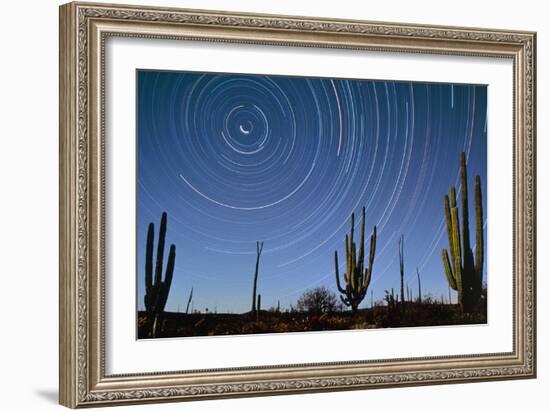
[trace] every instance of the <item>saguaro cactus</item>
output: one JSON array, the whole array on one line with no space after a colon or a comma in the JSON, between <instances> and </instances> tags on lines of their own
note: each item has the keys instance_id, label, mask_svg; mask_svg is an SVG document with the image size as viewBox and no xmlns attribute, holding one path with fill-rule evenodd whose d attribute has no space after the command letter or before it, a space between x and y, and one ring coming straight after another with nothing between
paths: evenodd
<instances>
[{"instance_id":1,"label":"saguaro cactus","mask_svg":"<svg viewBox=\"0 0 550 411\"><path fill-rule=\"evenodd\" d=\"M259 269L259 264L260 258L263 248L263 242L257 241L256 245L257 250L257 254L255 267L255 271L253 283L252 309L252 313L256 311L256 302L257 284Z\"/></svg>"},{"instance_id":2,"label":"saguaro cactus","mask_svg":"<svg viewBox=\"0 0 550 411\"><path fill-rule=\"evenodd\" d=\"M461 186L461 202L462 228L460 223L456 198L456 191L453 185L450 189L450 195L445 195L444 201L445 213L450 255L446 248L442 250L442 256L444 271L450 287L458 293L458 303L462 311L466 313L471 313L479 309L481 303L483 268L484 253L483 224L483 212L481 188L481 184L479 175L475 177L475 188L476 242L475 262L470 242L468 199L467 175L465 155L462 151L460 162Z\"/></svg>"},{"instance_id":3,"label":"saguaro cactus","mask_svg":"<svg viewBox=\"0 0 550 411\"><path fill-rule=\"evenodd\" d=\"M167 301L172 280L175 265L176 247L173 243L170 248L164 279L162 279L163 263L165 240L167 221L167 213L163 211L159 232L159 238L157 248L157 254L154 281L153 278L153 258L154 236L154 223L149 223L146 247L145 272L145 290L144 303L148 318L153 318L153 323L150 336L154 337L158 336L160 330L158 325L159 319L163 312Z\"/></svg>"},{"instance_id":4,"label":"saguaro cactus","mask_svg":"<svg viewBox=\"0 0 550 411\"><path fill-rule=\"evenodd\" d=\"M342 295L340 297L344 305L351 307L352 312L356 312L359 305L364 298L370 283L372 274L372 269L375 256L376 240L376 226L374 226L372 234L370 238L370 249L367 268L365 268L364 233L365 224L365 207L363 207L361 221L361 236L358 256L354 239L354 212L351 216L351 228L349 236L346 235L345 245L346 253L346 272L344 273L345 289L341 287L339 272L338 254L336 250L334 255L335 263L335 268L336 282L338 290Z\"/></svg>"}]
</instances>

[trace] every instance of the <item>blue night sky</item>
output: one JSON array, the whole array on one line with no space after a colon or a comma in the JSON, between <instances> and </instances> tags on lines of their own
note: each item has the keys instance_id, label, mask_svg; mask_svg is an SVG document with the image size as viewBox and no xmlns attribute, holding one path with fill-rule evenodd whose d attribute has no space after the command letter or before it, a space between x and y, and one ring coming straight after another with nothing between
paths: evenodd
<instances>
[{"instance_id":1,"label":"blue night sky","mask_svg":"<svg viewBox=\"0 0 550 411\"><path fill-rule=\"evenodd\" d=\"M258 285L264 309L279 303L287 309L306 289L323 285L336 293L333 254L338 249L341 275L345 268L344 238L350 227L350 214L356 212L356 233L359 229L361 206L366 206L366 239L375 224L379 233L371 286L361 307L369 306L371 289L376 301L382 298L386 289L399 288L398 236L404 234L405 280L417 295L416 266L421 271L423 295L449 296L441 259L441 249L448 247L444 221L443 199L451 184L459 185L459 157L462 150L467 156L471 230L475 229L473 202L474 175L481 175L484 207L486 211L487 155L486 128L487 86L274 76L150 71L137 71L137 102L137 249L138 309L143 309L145 248L148 223L155 222L155 250L162 211L168 212L165 258L172 243L177 247L174 277L166 311L184 310L190 289L194 287L193 309L223 312L244 312L250 310L257 239L264 242Z\"/></svg>"}]
</instances>

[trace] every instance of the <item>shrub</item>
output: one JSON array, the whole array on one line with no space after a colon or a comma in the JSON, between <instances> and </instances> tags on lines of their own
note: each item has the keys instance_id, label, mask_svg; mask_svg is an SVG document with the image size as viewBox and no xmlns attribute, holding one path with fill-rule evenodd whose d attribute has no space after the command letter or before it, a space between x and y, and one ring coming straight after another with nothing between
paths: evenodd
<instances>
[{"instance_id":1,"label":"shrub","mask_svg":"<svg viewBox=\"0 0 550 411\"><path fill-rule=\"evenodd\" d=\"M337 302L336 295L325 287L317 287L303 293L297 301L297 307L298 311L313 313L325 313L337 311L339 305Z\"/></svg>"}]
</instances>

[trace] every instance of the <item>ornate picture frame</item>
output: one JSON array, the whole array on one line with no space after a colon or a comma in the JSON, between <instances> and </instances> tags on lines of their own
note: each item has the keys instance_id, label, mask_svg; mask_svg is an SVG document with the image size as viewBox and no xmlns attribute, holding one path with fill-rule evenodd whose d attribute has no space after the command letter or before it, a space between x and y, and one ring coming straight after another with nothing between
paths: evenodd
<instances>
[{"instance_id":1,"label":"ornate picture frame","mask_svg":"<svg viewBox=\"0 0 550 411\"><path fill-rule=\"evenodd\" d=\"M150 402L174 401L359 389L527 378L536 377L536 34L531 32L323 19L299 17L84 3L77 2L60 6L60 403L71 408ZM105 92L105 42L114 37L150 39L197 40L206 42L358 50L410 54L464 56L505 59L513 63L513 77L509 80L513 91L513 182L513 316L512 351L477 354L288 364L125 374L106 373L105 260L106 256L105 203Z\"/></svg>"}]
</instances>

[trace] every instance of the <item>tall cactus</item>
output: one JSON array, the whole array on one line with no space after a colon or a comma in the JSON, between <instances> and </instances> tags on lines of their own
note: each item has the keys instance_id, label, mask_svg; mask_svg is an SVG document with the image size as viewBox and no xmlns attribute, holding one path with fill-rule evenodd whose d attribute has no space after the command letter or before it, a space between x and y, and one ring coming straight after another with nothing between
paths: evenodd
<instances>
[{"instance_id":1,"label":"tall cactus","mask_svg":"<svg viewBox=\"0 0 550 411\"><path fill-rule=\"evenodd\" d=\"M192 286L188 299L185 313L188 314L189 312L189 308L192 301L193 295L193 288Z\"/></svg>"},{"instance_id":2,"label":"tall cactus","mask_svg":"<svg viewBox=\"0 0 550 411\"><path fill-rule=\"evenodd\" d=\"M421 280L419 270L417 266L416 268L417 277L418 287L418 301L421 305L422 301L422 295Z\"/></svg>"},{"instance_id":3,"label":"tall cactus","mask_svg":"<svg viewBox=\"0 0 550 411\"><path fill-rule=\"evenodd\" d=\"M403 248L404 238L402 234L398 242L399 261L400 273L400 297L402 305L403 308L404 306L405 299L404 286L404 260L403 262L404 257Z\"/></svg>"},{"instance_id":4,"label":"tall cactus","mask_svg":"<svg viewBox=\"0 0 550 411\"><path fill-rule=\"evenodd\" d=\"M154 280L153 282L153 258L154 236L154 224L150 223L148 229L146 248L145 271L145 290L144 303L148 318L153 319L153 323L151 333L151 337L157 337L160 330L158 326L159 319L163 312L167 301L172 280L175 263L176 249L175 244L171 244L164 279L162 281L163 262L167 221L167 213L163 212L160 226Z\"/></svg>"},{"instance_id":5,"label":"tall cactus","mask_svg":"<svg viewBox=\"0 0 550 411\"><path fill-rule=\"evenodd\" d=\"M445 195L444 201L445 213L450 255L446 248L442 250L442 256L444 271L450 287L458 293L458 303L462 311L466 313L472 313L480 308L482 291L483 265L484 256L483 221L483 212L481 188L481 184L479 175L475 177L475 188L476 238L475 262L470 242L468 198L466 160L464 152L462 152L460 160L461 188L461 203L462 227L460 227L459 213L457 205L455 187L451 186L449 195Z\"/></svg>"},{"instance_id":6,"label":"tall cactus","mask_svg":"<svg viewBox=\"0 0 550 411\"><path fill-rule=\"evenodd\" d=\"M338 290L341 293L340 298L345 305L351 307L352 312L355 313L359 305L364 298L370 283L372 275L372 269L375 256L376 240L376 226L374 226L372 234L370 238L370 249L367 268L365 265L364 235L365 225L365 207L363 207L361 221L361 236L358 256L357 253L357 246L354 240L354 212L351 216L351 228L349 236L346 235L345 245L346 253L346 271L344 274L345 288L342 288L340 281L338 257L338 251L334 253L336 282Z\"/></svg>"},{"instance_id":7,"label":"tall cactus","mask_svg":"<svg viewBox=\"0 0 550 411\"><path fill-rule=\"evenodd\" d=\"M255 312L257 308L256 306L257 298L256 300L257 288L257 284L259 269L259 264L260 258L263 248L263 242L257 241L256 245L257 251L257 252L254 277L253 282L253 286L252 307L250 311Z\"/></svg>"}]
</instances>

